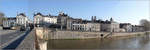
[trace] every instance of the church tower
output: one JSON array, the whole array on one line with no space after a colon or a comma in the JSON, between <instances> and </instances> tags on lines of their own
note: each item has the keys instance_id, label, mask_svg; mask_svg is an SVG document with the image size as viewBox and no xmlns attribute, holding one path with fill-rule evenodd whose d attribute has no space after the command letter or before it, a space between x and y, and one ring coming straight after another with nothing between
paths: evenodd
<instances>
[{"instance_id":1,"label":"church tower","mask_svg":"<svg viewBox=\"0 0 150 50\"><path fill-rule=\"evenodd\" d=\"M113 22L113 18L111 16L110 21Z\"/></svg>"}]
</instances>

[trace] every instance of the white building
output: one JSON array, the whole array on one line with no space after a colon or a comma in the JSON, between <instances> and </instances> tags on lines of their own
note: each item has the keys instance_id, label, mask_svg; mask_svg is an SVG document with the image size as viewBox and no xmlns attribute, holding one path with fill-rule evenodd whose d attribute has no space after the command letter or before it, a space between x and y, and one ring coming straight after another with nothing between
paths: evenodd
<instances>
[{"instance_id":1,"label":"white building","mask_svg":"<svg viewBox=\"0 0 150 50\"><path fill-rule=\"evenodd\" d=\"M46 16L44 17L43 18L43 22L51 24L57 24L57 18L56 17Z\"/></svg>"},{"instance_id":2,"label":"white building","mask_svg":"<svg viewBox=\"0 0 150 50\"><path fill-rule=\"evenodd\" d=\"M86 31L88 29L86 27L88 26L85 24L72 24L72 29L71 27L72 30L81 31Z\"/></svg>"},{"instance_id":3,"label":"white building","mask_svg":"<svg viewBox=\"0 0 150 50\"><path fill-rule=\"evenodd\" d=\"M120 32L120 27L119 23L113 21L112 17L110 20L111 21L106 21L101 24L101 31L108 32Z\"/></svg>"},{"instance_id":4,"label":"white building","mask_svg":"<svg viewBox=\"0 0 150 50\"><path fill-rule=\"evenodd\" d=\"M43 15L40 13L38 13L34 15L34 22L35 26L40 26L53 24L57 24L57 17L48 15Z\"/></svg>"},{"instance_id":5,"label":"white building","mask_svg":"<svg viewBox=\"0 0 150 50\"><path fill-rule=\"evenodd\" d=\"M19 13L21 14L17 14L16 18L18 19L16 21L18 25L21 25L26 26L28 21L28 20L27 16L23 13Z\"/></svg>"},{"instance_id":6,"label":"white building","mask_svg":"<svg viewBox=\"0 0 150 50\"><path fill-rule=\"evenodd\" d=\"M40 13L36 13L38 14L34 14L34 22L35 26L39 26L42 25L43 19L43 15Z\"/></svg>"},{"instance_id":7,"label":"white building","mask_svg":"<svg viewBox=\"0 0 150 50\"><path fill-rule=\"evenodd\" d=\"M91 23L81 24L77 23L79 24L72 24L72 30L81 31L100 31L100 23Z\"/></svg>"}]
</instances>

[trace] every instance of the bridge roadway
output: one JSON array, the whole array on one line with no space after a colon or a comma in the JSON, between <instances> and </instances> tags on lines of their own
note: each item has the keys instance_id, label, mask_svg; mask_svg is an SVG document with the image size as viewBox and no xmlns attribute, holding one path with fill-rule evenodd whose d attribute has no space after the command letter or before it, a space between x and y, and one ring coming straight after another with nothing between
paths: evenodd
<instances>
[{"instance_id":1,"label":"bridge roadway","mask_svg":"<svg viewBox=\"0 0 150 50\"><path fill-rule=\"evenodd\" d=\"M31 30L28 30L23 32L17 31L4 34L1 34L0 37L0 42L1 46L0 44L0 50L2 49L3 50L9 50L7 49L14 50L15 49L16 50L17 48L21 48L19 47L23 45L20 44L24 43L25 39L31 34L30 31ZM29 42L25 44L24 45L30 44L34 44L34 42ZM26 40L26 42L29 41L31 40ZM5 31L7 31L6 29ZM3 31L4 31L4 30L3 29ZM30 37L30 39L31 39L31 38ZM29 47L29 46L28 45L28 47ZM30 47L31 49L31 46ZM23 48L23 47L22 46L22 48ZM33 47L32 46L32 48L33 48ZM19 50L20 50L21 49L19 49Z\"/></svg>"},{"instance_id":2,"label":"bridge roadway","mask_svg":"<svg viewBox=\"0 0 150 50\"><path fill-rule=\"evenodd\" d=\"M19 37L21 37L19 36L25 32L21 32L18 30L0 30L0 48L6 47L7 45Z\"/></svg>"}]
</instances>

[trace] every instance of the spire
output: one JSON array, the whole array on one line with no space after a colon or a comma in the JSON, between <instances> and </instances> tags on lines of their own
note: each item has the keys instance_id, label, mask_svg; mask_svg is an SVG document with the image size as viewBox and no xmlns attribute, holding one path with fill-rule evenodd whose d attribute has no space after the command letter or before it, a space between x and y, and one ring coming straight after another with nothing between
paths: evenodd
<instances>
[{"instance_id":1,"label":"spire","mask_svg":"<svg viewBox=\"0 0 150 50\"><path fill-rule=\"evenodd\" d=\"M93 21L93 15L91 18L91 21Z\"/></svg>"},{"instance_id":2,"label":"spire","mask_svg":"<svg viewBox=\"0 0 150 50\"><path fill-rule=\"evenodd\" d=\"M94 16L92 16L91 21L94 22Z\"/></svg>"},{"instance_id":3,"label":"spire","mask_svg":"<svg viewBox=\"0 0 150 50\"><path fill-rule=\"evenodd\" d=\"M94 21L96 21L96 16L94 16Z\"/></svg>"}]
</instances>

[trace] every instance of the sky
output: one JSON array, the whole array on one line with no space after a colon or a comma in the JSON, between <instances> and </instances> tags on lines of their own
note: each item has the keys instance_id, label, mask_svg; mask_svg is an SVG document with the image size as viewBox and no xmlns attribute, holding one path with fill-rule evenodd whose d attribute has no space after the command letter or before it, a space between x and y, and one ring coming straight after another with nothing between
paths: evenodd
<instances>
[{"instance_id":1,"label":"sky","mask_svg":"<svg viewBox=\"0 0 150 50\"><path fill-rule=\"evenodd\" d=\"M31 19L33 19L33 14L39 12L40 12L45 15L49 14L53 15L57 15L60 13L58 12L63 12L74 18L79 18L86 19L90 20L91 18L91 16L97 16L97 19L108 20L112 17L116 22L123 23L130 23L134 25L136 24L137 25L141 19L145 19L150 20L150 0L131 0L133 1L129 0L0 0L0 12L6 13L4 14L8 17L16 17L17 13L24 13Z\"/></svg>"}]
</instances>

